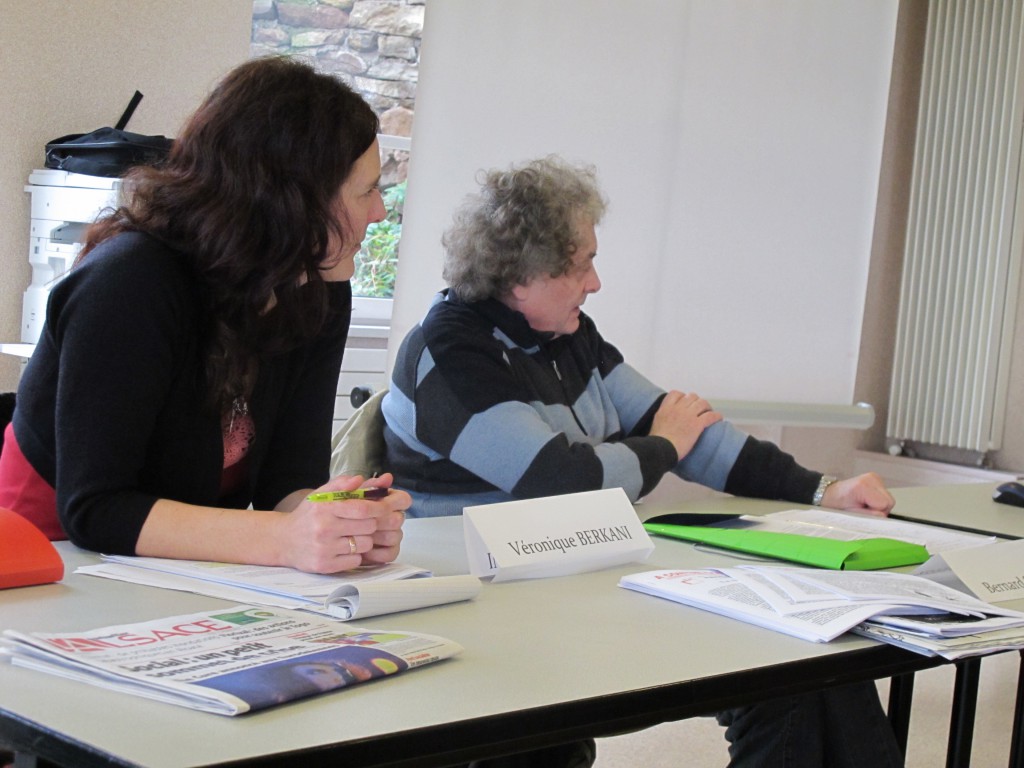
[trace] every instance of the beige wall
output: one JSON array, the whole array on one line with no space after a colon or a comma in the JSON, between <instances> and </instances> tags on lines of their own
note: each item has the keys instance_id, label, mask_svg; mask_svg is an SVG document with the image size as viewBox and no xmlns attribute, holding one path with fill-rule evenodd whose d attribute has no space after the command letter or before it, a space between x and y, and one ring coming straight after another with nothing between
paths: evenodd
<instances>
[{"instance_id":1,"label":"beige wall","mask_svg":"<svg viewBox=\"0 0 1024 768\"><path fill-rule=\"evenodd\" d=\"M6 138L0 169L0 341L18 341L22 293L31 276L27 261L29 199L23 188L30 170L41 165L44 142L60 135L91 130L115 122L136 88L146 94L129 126L133 131L174 135L179 124L219 75L248 56L252 0L180 0L171 6L155 0L20 0L6 4L0 32L0 134ZM785 429L782 444L811 467L847 474L854 447L883 451L888 393L904 235L927 0L901 0L869 283L855 397L876 406L876 427L864 434L847 430ZM1004 449L994 454L995 467L1017 471L1024 469L1024 301L1018 320ZM19 364L15 359L0 355L0 392L16 387Z\"/></svg>"},{"instance_id":2,"label":"beige wall","mask_svg":"<svg viewBox=\"0 0 1024 768\"><path fill-rule=\"evenodd\" d=\"M870 268L855 389L855 400L871 403L877 412L874 426L864 434L847 430L785 429L781 444L807 465L840 474L849 474L854 450L885 451L885 434L909 202L909 194L928 7L928 0L900 0L892 75ZM989 457L993 469L1024 473L1024 299L1018 309L1012 356L1005 431L1001 450L992 452Z\"/></svg>"},{"instance_id":3,"label":"beige wall","mask_svg":"<svg viewBox=\"0 0 1024 768\"><path fill-rule=\"evenodd\" d=\"M248 56L253 0L179 0L171 4L158 0L19 0L5 4L0 32L0 135L5 138L0 160L0 341L20 341L22 294L31 277L28 259L29 197L23 190L30 171L42 165L45 142L61 135L89 131L115 123L136 89L145 95L127 128L140 133L174 136L180 123L220 75ZM0 391L16 387L19 368L17 360L6 355L0 356Z\"/></svg>"},{"instance_id":4,"label":"beige wall","mask_svg":"<svg viewBox=\"0 0 1024 768\"><path fill-rule=\"evenodd\" d=\"M855 399L872 403L876 410L876 424L860 441L859 448L882 452L885 448L885 434L897 315L909 202L909 192L928 7L928 0L901 0L897 27L895 53L870 271L855 392ZM1019 306L1011 358L1011 372L1002 449L989 454L992 468L1019 473L1024 471L1024 308L1022 300Z\"/></svg>"}]
</instances>

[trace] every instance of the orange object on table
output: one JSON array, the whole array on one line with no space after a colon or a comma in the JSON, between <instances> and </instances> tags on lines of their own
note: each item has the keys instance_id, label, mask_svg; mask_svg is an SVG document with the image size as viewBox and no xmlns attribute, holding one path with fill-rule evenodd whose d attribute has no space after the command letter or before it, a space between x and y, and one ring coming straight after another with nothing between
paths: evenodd
<instances>
[{"instance_id":1,"label":"orange object on table","mask_svg":"<svg viewBox=\"0 0 1024 768\"><path fill-rule=\"evenodd\" d=\"M0 589L49 583L61 580L64 574L63 560L51 542L33 523L11 510L0 508Z\"/></svg>"}]
</instances>

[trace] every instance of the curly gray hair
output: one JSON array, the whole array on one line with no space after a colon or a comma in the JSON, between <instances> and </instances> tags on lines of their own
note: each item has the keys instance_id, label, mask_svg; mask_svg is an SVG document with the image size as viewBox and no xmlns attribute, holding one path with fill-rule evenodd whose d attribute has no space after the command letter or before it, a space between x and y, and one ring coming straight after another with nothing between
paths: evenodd
<instances>
[{"instance_id":1,"label":"curly gray hair","mask_svg":"<svg viewBox=\"0 0 1024 768\"><path fill-rule=\"evenodd\" d=\"M469 196L456 212L453 225L444 233L442 240L445 250L443 277L463 300L472 301L506 296L514 286L525 284L540 275L560 276L569 270L577 245L580 218L597 225L608 206L597 184L595 169L590 166L574 166L556 156L548 156L502 170L493 169L480 174L481 190Z\"/></svg>"}]
</instances>

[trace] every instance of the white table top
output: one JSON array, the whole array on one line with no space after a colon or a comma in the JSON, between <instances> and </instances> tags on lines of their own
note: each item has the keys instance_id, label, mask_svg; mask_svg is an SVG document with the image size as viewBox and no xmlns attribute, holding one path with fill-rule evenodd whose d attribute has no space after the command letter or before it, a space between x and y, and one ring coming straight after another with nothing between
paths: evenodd
<instances>
[{"instance_id":1,"label":"white table top","mask_svg":"<svg viewBox=\"0 0 1024 768\"><path fill-rule=\"evenodd\" d=\"M965 484L893 489L897 504L893 511L894 516L910 520L1002 536L1008 538L1024 538L1024 508L994 502L991 496L999 483L973 483Z\"/></svg>"},{"instance_id":2,"label":"white table top","mask_svg":"<svg viewBox=\"0 0 1024 768\"><path fill-rule=\"evenodd\" d=\"M827 644L815 644L616 587L620 576L646 569L721 565L728 557L700 551L687 542L660 539L649 561L576 576L486 585L476 601L378 617L358 624L384 629L421 631L453 638L467 649L459 657L391 678L245 716L228 718L150 701L0 664L0 741L41 735L36 751L42 756L71 765L201 766L239 760L279 766L297 759L313 765L309 751L324 748L339 766L371 765L393 759L419 765L454 763L502 749L521 749L702 714L769 695L793 692L831 683L882 677L935 665L936 661L848 635ZM67 574L61 583L0 591L0 627L31 631L69 631L175 615L224 605L216 599L73 574L74 568L97 558L63 543ZM408 521L401 561L429 568L439 575L467 572L461 518ZM687 506L708 511L769 511L794 505L734 499L697 502ZM430 750L456 750L428 758Z\"/></svg>"}]
</instances>

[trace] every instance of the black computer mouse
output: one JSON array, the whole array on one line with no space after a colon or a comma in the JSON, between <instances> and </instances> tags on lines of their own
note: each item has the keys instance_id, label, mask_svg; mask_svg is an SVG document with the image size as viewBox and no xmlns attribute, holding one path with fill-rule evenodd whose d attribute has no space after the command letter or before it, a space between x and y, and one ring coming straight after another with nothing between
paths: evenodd
<instances>
[{"instance_id":1,"label":"black computer mouse","mask_svg":"<svg viewBox=\"0 0 1024 768\"><path fill-rule=\"evenodd\" d=\"M1016 506L1020 507L1024 507L1024 484L1017 482L1007 482L998 486L993 493L993 499L997 502Z\"/></svg>"}]
</instances>

